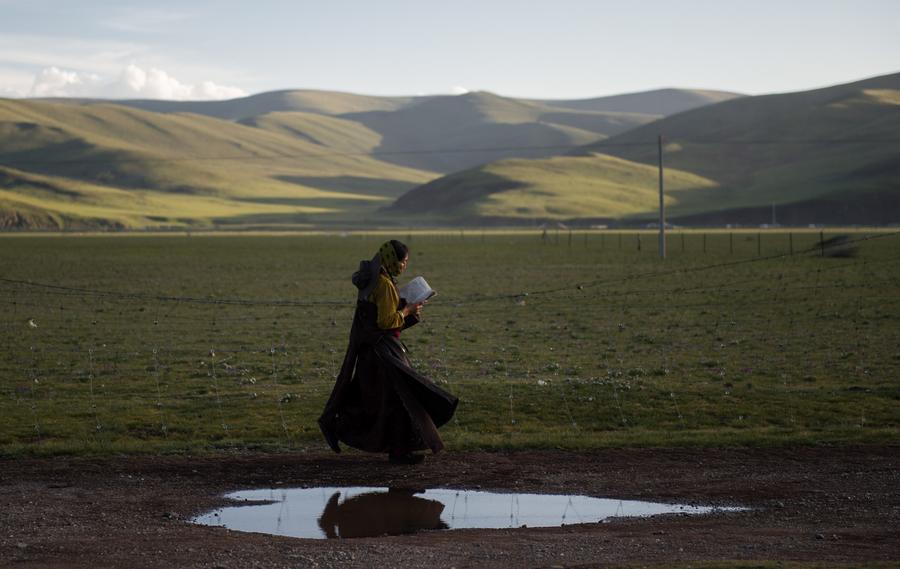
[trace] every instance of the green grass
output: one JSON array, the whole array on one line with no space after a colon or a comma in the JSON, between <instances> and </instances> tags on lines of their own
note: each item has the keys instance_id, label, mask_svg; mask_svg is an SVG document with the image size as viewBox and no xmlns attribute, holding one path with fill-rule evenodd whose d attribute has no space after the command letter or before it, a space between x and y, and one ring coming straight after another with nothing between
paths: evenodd
<instances>
[{"instance_id":1,"label":"green grass","mask_svg":"<svg viewBox=\"0 0 900 569\"><path fill-rule=\"evenodd\" d=\"M554 157L537 160L511 159L491 163L476 169L438 179L407 194L398 201L396 209L407 212L438 211L446 218L459 220L484 218L568 220L581 217L620 218L653 210L659 203L657 168L605 155L595 155L588 157ZM687 191L714 187L716 182L685 172L671 169L665 174L668 192L667 207L675 206Z\"/></svg>"},{"instance_id":2,"label":"green grass","mask_svg":"<svg viewBox=\"0 0 900 569\"><path fill-rule=\"evenodd\" d=\"M433 173L399 167L359 153L347 153L355 145L372 146L363 135L364 128L326 117L294 120L308 124L311 135L303 139L278 128L258 128L198 115L154 113L112 105L78 106L27 101L1 100L0 105L0 152L4 159L0 171L0 217L13 217L12 212L44 213L60 227L109 225L135 229L154 228L204 227L225 223L242 223L255 216L267 216L267 220L305 224L312 215L325 224L334 216L346 222L369 216L390 201L379 188L389 185L395 195L433 178ZM277 117L260 119L267 125L279 121Z\"/></svg>"},{"instance_id":3,"label":"green grass","mask_svg":"<svg viewBox=\"0 0 900 569\"><path fill-rule=\"evenodd\" d=\"M450 449L560 448L585 449L615 446L688 446L895 443L900 425L900 288L899 237L892 234L861 242L857 258L841 259L798 253L816 244L819 233L670 233L668 260L658 261L653 233L493 233L467 232L396 234L411 246L410 277L422 273L439 291L422 324L403 334L416 367L461 398L459 412L441 431ZM66 286L64 290L0 282L0 452L4 455L171 452L231 449L325 449L315 421L328 395L345 348L354 294L348 275L388 236L361 234L342 237L325 235L13 236L0 237L0 278ZM155 296L255 300L254 304L223 304L162 300ZM148 296L99 295L76 289L92 289ZM299 306L266 304L271 300L301 301Z\"/></svg>"}]
</instances>

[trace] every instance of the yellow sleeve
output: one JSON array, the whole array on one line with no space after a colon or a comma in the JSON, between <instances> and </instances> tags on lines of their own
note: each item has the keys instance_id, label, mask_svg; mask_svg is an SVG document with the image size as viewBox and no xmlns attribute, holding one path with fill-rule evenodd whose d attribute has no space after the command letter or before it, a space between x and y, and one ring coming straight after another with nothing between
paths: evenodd
<instances>
[{"instance_id":1,"label":"yellow sleeve","mask_svg":"<svg viewBox=\"0 0 900 569\"><path fill-rule=\"evenodd\" d=\"M402 327L404 323L404 315L398 310L400 299L396 288L389 278L379 274L379 280L369 298L377 307L377 324L380 329L394 329Z\"/></svg>"}]
</instances>

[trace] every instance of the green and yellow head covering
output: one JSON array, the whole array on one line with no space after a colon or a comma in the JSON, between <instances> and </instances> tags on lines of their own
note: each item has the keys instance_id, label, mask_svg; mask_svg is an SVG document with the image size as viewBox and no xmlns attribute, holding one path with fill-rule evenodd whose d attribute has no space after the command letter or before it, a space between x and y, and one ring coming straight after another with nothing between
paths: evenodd
<instances>
[{"instance_id":1,"label":"green and yellow head covering","mask_svg":"<svg viewBox=\"0 0 900 569\"><path fill-rule=\"evenodd\" d=\"M392 242L391 241L387 241L380 247L379 252L381 259L381 266L387 271L390 276L395 277L399 275L401 271L401 259L398 258L396 250Z\"/></svg>"}]
</instances>

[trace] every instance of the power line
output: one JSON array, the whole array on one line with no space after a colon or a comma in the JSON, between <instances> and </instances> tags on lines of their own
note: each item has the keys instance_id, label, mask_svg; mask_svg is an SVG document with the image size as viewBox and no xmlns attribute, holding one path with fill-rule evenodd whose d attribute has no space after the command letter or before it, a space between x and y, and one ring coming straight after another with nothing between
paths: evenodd
<instances>
[{"instance_id":1,"label":"power line","mask_svg":"<svg viewBox=\"0 0 900 569\"><path fill-rule=\"evenodd\" d=\"M332 152L310 153L207 156L108 158L79 158L52 160L6 159L7 164L33 165L38 164L95 164L118 163L156 163L202 161L219 161L262 160L368 156L373 157L415 155L455 154L489 152L512 152L562 150L570 150L586 147L577 145L537 145L531 146L483 147L430 149L419 149L384 151L354 152ZM643 142L629 143L605 144L604 147L627 147L646 146Z\"/></svg>"},{"instance_id":2,"label":"power line","mask_svg":"<svg viewBox=\"0 0 900 569\"><path fill-rule=\"evenodd\" d=\"M655 140L644 142L597 142L584 145L549 145L515 146L421 149L381 150L353 152L341 152L337 151L309 153L201 156L120 157L98 158L92 157L51 160L45 159L18 159L14 157L0 157L0 165L48 165L132 163L159 163L221 161L241 161L344 157L378 157L505 152L550 151L584 150L589 151L608 148L654 147L659 143ZM752 139L748 140L682 139L664 139L665 143L708 145L825 145L870 144L900 144L900 139Z\"/></svg>"}]
</instances>

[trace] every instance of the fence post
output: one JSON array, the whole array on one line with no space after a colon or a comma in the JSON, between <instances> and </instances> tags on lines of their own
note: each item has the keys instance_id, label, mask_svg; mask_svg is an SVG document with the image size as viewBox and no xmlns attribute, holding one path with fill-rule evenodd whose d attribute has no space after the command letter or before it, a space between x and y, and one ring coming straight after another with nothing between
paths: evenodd
<instances>
[{"instance_id":1,"label":"fence post","mask_svg":"<svg viewBox=\"0 0 900 569\"><path fill-rule=\"evenodd\" d=\"M729 250L731 255L733 255L734 251L733 242L733 233L729 233Z\"/></svg>"},{"instance_id":2,"label":"fence post","mask_svg":"<svg viewBox=\"0 0 900 569\"><path fill-rule=\"evenodd\" d=\"M821 256L824 257L825 253L824 232L820 230L820 240Z\"/></svg>"},{"instance_id":3,"label":"fence post","mask_svg":"<svg viewBox=\"0 0 900 569\"><path fill-rule=\"evenodd\" d=\"M792 257L794 253L793 246L793 236L792 232L789 232L789 253Z\"/></svg>"}]
</instances>

